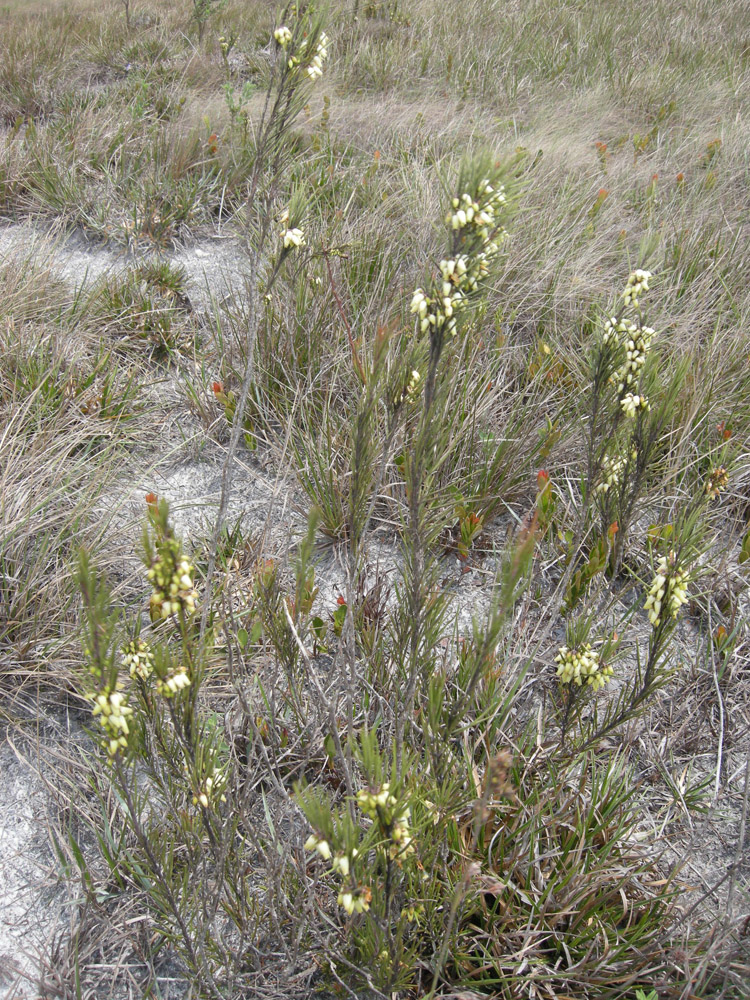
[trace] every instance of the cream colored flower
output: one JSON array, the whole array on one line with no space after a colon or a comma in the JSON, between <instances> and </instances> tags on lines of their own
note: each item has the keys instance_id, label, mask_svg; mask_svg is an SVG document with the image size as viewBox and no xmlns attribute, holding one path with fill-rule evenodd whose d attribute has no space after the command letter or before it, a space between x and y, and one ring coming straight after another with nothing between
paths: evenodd
<instances>
[{"instance_id":1,"label":"cream colored flower","mask_svg":"<svg viewBox=\"0 0 750 1000\"><path fill-rule=\"evenodd\" d=\"M306 841L304 846L306 850L316 850L324 860L328 861L332 857L330 846L326 840L311 834Z\"/></svg>"},{"instance_id":2,"label":"cream colored flower","mask_svg":"<svg viewBox=\"0 0 750 1000\"><path fill-rule=\"evenodd\" d=\"M168 699L172 697L182 690L190 686L191 681L188 672L184 666L180 666L171 671L163 678L157 678L156 685L157 692L163 697Z\"/></svg>"},{"instance_id":3,"label":"cream colored flower","mask_svg":"<svg viewBox=\"0 0 750 1000\"><path fill-rule=\"evenodd\" d=\"M426 297L422 288L417 288L413 294L410 309L411 314L418 314L421 321L427 316L430 300Z\"/></svg>"},{"instance_id":4,"label":"cream colored flower","mask_svg":"<svg viewBox=\"0 0 750 1000\"><path fill-rule=\"evenodd\" d=\"M92 715L98 718L99 723L107 738L107 748L109 755L113 757L121 750L127 748L127 738L130 733L128 718L133 715L132 709L128 706L126 695L120 691L106 688L102 693L89 696L93 704Z\"/></svg>"},{"instance_id":5,"label":"cream colored flower","mask_svg":"<svg viewBox=\"0 0 750 1000\"><path fill-rule=\"evenodd\" d=\"M672 618L676 618L680 609L689 599L687 588L688 577L684 571L675 568L676 557L674 552L670 552L668 557L661 557L658 561L655 574L643 608L648 611L649 620L654 628L658 627L661 622L662 611L666 610Z\"/></svg>"},{"instance_id":6,"label":"cream colored flower","mask_svg":"<svg viewBox=\"0 0 750 1000\"><path fill-rule=\"evenodd\" d=\"M137 677L146 681L153 671L153 655L148 646L143 640L137 639L127 644L123 649L123 664L129 671L131 677Z\"/></svg>"},{"instance_id":7,"label":"cream colored flower","mask_svg":"<svg viewBox=\"0 0 750 1000\"><path fill-rule=\"evenodd\" d=\"M350 916L354 911L354 894L350 891L343 891L339 893L337 901L345 910Z\"/></svg>"},{"instance_id":8,"label":"cream colored flower","mask_svg":"<svg viewBox=\"0 0 750 1000\"><path fill-rule=\"evenodd\" d=\"M304 231L300 228L285 229L280 235L283 239L283 245L286 250L293 247L298 248L305 245Z\"/></svg>"},{"instance_id":9,"label":"cream colored flower","mask_svg":"<svg viewBox=\"0 0 750 1000\"><path fill-rule=\"evenodd\" d=\"M332 861L331 868L332 872L339 871L344 878L348 877L350 870L350 859L345 855L335 855Z\"/></svg>"},{"instance_id":10,"label":"cream colored flower","mask_svg":"<svg viewBox=\"0 0 750 1000\"><path fill-rule=\"evenodd\" d=\"M647 398L642 395L638 395L628 392L620 401L621 407L626 416L633 418L639 410L647 411L651 409Z\"/></svg>"},{"instance_id":11,"label":"cream colored flower","mask_svg":"<svg viewBox=\"0 0 750 1000\"><path fill-rule=\"evenodd\" d=\"M638 298L641 292L648 290L648 281L652 276L651 272L642 269L638 269L629 276L623 295L626 306L631 305L637 308L639 303Z\"/></svg>"},{"instance_id":12,"label":"cream colored flower","mask_svg":"<svg viewBox=\"0 0 750 1000\"><path fill-rule=\"evenodd\" d=\"M292 32L287 26L283 25L274 30L274 37L276 41L282 48L286 48L286 47L292 39Z\"/></svg>"},{"instance_id":13,"label":"cream colored flower","mask_svg":"<svg viewBox=\"0 0 750 1000\"><path fill-rule=\"evenodd\" d=\"M574 649L570 649L566 646L561 647L554 661L558 664L556 673L562 684L574 683L579 687L585 683L591 686L596 690L605 684L607 679L613 674L610 667L603 667L600 663L598 654L588 642Z\"/></svg>"}]
</instances>

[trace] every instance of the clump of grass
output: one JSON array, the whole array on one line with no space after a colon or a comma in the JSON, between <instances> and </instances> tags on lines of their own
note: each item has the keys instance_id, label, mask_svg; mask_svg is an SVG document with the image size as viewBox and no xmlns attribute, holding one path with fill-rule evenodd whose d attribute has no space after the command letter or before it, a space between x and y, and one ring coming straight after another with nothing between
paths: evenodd
<instances>
[{"instance_id":1,"label":"clump of grass","mask_svg":"<svg viewBox=\"0 0 750 1000\"><path fill-rule=\"evenodd\" d=\"M166 262L153 261L140 264L124 274L105 279L102 288L94 291L94 300L109 334L146 342L161 351L183 347L191 341L191 319L185 292L185 273Z\"/></svg>"},{"instance_id":2,"label":"clump of grass","mask_svg":"<svg viewBox=\"0 0 750 1000\"><path fill-rule=\"evenodd\" d=\"M76 617L74 576L70 571L70 558L84 538L100 537L105 524L96 525L94 514L118 456L122 456L137 413L143 410L135 368L130 374L113 365L113 353L92 335L86 302L73 296L42 263L6 261L0 269L3 318L0 387L2 478L0 494L0 559L1 571L0 632L5 664L4 680L25 681L42 674L54 654L66 661ZM58 687L68 676L67 666L59 670Z\"/></svg>"}]
</instances>

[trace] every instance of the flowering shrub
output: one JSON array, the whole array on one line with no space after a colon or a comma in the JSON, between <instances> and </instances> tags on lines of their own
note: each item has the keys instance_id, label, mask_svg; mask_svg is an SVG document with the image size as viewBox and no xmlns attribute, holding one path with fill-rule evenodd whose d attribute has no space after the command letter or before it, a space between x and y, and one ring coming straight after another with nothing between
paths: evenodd
<instances>
[{"instance_id":1,"label":"flowering shrub","mask_svg":"<svg viewBox=\"0 0 750 1000\"><path fill-rule=\"evenodd\" d=\"M187 9L208 17L202 46L186 35L179 5L161 3L124 26L100 3L66 31L71 14L4 13L3 164L0 194L8 216L60 217L75 230L132 245L144 237L190 265L183 277L164 263L138 264L74 294L55 277L56 240L22 266L13 253L0 263L1 666L3 690L24 712L33 672L50 667L48 691L76 688L66 703L91 732L59 755L63 802L50 816L56 854L74 879L70 934L52 937L40 991L88 997L159 992L166 963L179 991L204 1000L322 993L366 997L633 1000L640 987L664 1000L741 996L746 973L737 866L695 906L664 849L675 818L682 838L711 770L716 794L741 787L743 594L750 557L744 457L750 409L744 380L741 133L724 114L725 147L703 177L683 133L701 108L679 84L680 58L705 86L712 121L725 91L737 106L744 42L729 13L690 24L706 5L675 3L661 20L676 38L665 83L650 9L632 11L627 32L598 4L467 4L448 18L432 4L409 4L410 26L393 0L333 4L337 51L322 30L322 4L294 0L279 10L219 0L188 0ZM144 566L131 565L132 527L116 497L141 476L152 438L161 460L176 461L191 537L181 538L155 496L148 501ZM562 116L597 115L609 141L577 148L594 127L531 128L536 92L549 111L551 87L578 95ZM217 255L190 245L214 232L223 259L241 244L241 288L233 273L196 296L199 259L217 276ZM82 94L75 57L136 68L99 92ZM74 598L64 561L81 542L98 552L113 593L90 568L81 571L82 607ZM650 132L632 141L654 164L628 172L629 148L612 131L626 115ZM499 123L491 152L459 159L519 96L525 114ZM542 144L499 167L497 149L536 139ZM516 204L523 204L516 251L505 235ZM727 911L706 927L702 915L718 892ZM595 287L613 290L606 309L586 301ZM645 253L626 285L610 275ZM699 736L713 733L694 770L688 764ZM84 654L70 648L81 610ZM560 44L585 36L588 19L597 45ZM665 85L677 98L656 111ZM178 402L184 388L197 425ZM536 30L517 31L526 12Z\"/></svg>"},{"instance_id":2,"label":"flowering shrub","mask_svg":"<svg viewBox=\"0 0 750 1000\"><path fill-rule=\"evenodd\" d=\"M387 981L393 981L403 974L412 975L408 966L400 968L404 955L401 950L414 933L423 907L412 895L420 880L420 862L416 852L417 845L412 826L410 797L402 783L378 779L387 763L377 746L377 733L363 733L358 741L357 758L363 772L372 772L373 782L366 781L343 808L337 808L314 788L298 788L297 800L314 830L305 842L305 849L316 853L328 866L324 881L331 884L338 905L347 917L364 920L363 924L352 924L352 937L369 952ZM391 936L393 930L401 938L401 945L397 947Z\"/></svg>"},{"instance_id":3,"label":"flowering shrub","mask_svg":"<svg viewBox=\"0 0 750 1000\"><path fill-rule=\"evenodd\" d=\"M391 996L473 988L510 998L543 981L555 995L597 996L640 968L664 965L659 892L632 893L633 783L619 758L601 764L590 750L639 710L669 674L667 632L683 603L694 552L684 522L675 526L644 603L652 623L647 652L612 685L620 642L635 648L608 600L619 562L614 554L641 497L661 433L655 331L644 323L640 305L652 275L640 269L630 276L619 304L596 329L587 467L581 478L538 471L535 494L505 495L503 468L528 447L522 470L553 461L559 414L536 421L534 379L565 389L575 384L575 365L544 340L539 350L555 364L524 370L529 403L503 424L506 324L485 314L482 295L506 237L510 174L488 157L464 162L445 215L446 245L433 271L401 306L414 319L404 331L403 316L385 317L370 340L355 300L388 258L374 254L365 279L339 275L348 255L317 244L316 200L305 196L305 171L286 171L282 138L325 66L329 41L309 12L298 20L290 6L273 33L269 108L290 110L287 118L260 117L247 212L252 257L244 377L212 382L214 401L231 428L217 523L205 558L190 559L170 526L166 504L151 496L144 545L151 625L121 627L90 579L83 582L92 622L89 694L96 731L135 848L125 870L152 900L162 934L178 946L207 996L240 995L264 961L256 928L270 919L281 941L293 927L295 953L316 954L316 967L348 988ZM292 559L272 558L224 530L236 442L256 438L247 409L260 421L271 382L285 383L289 358L317 374L318 337L290 335L290 351L275 359L277 326L297 327L307 308L323 309L322 258L347 357L322 397L313 383L288 412L290 441L308 494L322 498ZM453 626L445 545L458 552L462 572L489 572L493 526L487 498L517 516L520 527L499 556L485 621ZM401 549L393 586L373 576L368 545L376 518L394 527ZM320 606L315 566L318 522L342 544L336 549L342 576ZM525 638L529 604L557 631L559 610L566 618L566 644L532 653ZM472 477L456 475L453 459L460 436L472 436ZM700 485L701 500L716 498L727 483L717 459ZM297 296L281 304L273 286L286 259L298 266L285 277ZM297 425L308 421L321 432L306 449L298 448ZM534 719L516 692L532 688L544 692ZM545 573L553 576L559 603L537 600ZM490 543L469 565L469 554L484 530ZM525 609L518 603L534 572L536 588ZM576 481L581 481L581 517L576 525ZM138 785L147 786L152 810L144 809ZM253 372L256 356L275 374ZM322 179L338 192L335 168ZM522 441L515 453L504 450L511 436ZM544 546L553 546L552 560L537 559ZM103 632L109 652L94 649Z\"/></svg>"}]
</instances>

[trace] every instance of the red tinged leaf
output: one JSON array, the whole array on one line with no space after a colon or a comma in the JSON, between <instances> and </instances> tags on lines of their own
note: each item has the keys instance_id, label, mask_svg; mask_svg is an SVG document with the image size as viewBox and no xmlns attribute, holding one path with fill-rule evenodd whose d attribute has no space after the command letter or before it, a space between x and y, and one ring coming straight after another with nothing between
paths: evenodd
<instances>
[{"instance_id":1,"label":"red tinged leaf","mask_svg":"<svg viewBox=\"0 0 750 1000\"><path fill-rule=\"evenodd\" d=\"M722 437L725 441L730 439L732 435L732 430L731 426L726 426L724 421L721 421L717 426L717 431Z\"/></svg>"}]
</instances>

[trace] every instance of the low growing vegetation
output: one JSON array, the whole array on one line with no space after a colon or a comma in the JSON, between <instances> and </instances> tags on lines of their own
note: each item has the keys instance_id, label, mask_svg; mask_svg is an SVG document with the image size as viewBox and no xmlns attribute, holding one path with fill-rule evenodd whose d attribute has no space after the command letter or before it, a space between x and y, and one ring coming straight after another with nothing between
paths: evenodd
<instances>
[{"instance_id":1,"label":"low growing vegetation","mask_svg":"<svg viewBox=\"0 0 750 1000\"><path fill-rule=\"evenodd\" d=\"M19 746L49 717L65 718L77 737L45 764L56 872L71 891L67 918L14 996L97 997L347 997L578 1000L739 1000L749 995L747 863L743 858L750 779L746 608L750 559L746 88L750 74L742 4L466 2L457 21L423 0L338 0L273 7L257 0L77 0L0 7L5 50L0 72L0 713ZM199 289L194 264L229 248L241 283L214 268ZM175 468L188 476L187 513L169 487ZM93 267L70 278L64 261L74 245ZM238 499L274 480L257 509ZM201 468L215 484L202 515Z\"/></svg>"}]
</instances>

